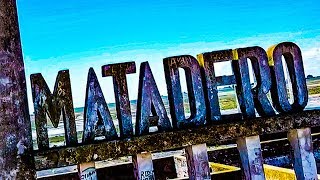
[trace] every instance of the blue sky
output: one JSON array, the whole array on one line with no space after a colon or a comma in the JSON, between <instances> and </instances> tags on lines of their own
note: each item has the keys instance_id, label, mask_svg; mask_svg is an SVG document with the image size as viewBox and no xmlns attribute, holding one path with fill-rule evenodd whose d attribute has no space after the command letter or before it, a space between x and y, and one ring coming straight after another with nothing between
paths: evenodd
<instances>
[{"instance_id":1,"label":"blue sky","mask_svg":"<svg viewBox=\"0 0 320 180\"><path fill-rule=\"evenodd\" d=\"M86 79L89 67L94 67L97 74L106 98L109 103L114 101L111 78L101 78L101 66L109 63L129 61L136 61L137 73L129 76L129 95L131 99L136 99L137 95L138 68L141 61L149 61L159 87L161 94L166 94L166 89L162 66L162 59L169 56L188 54L195 55L204 52L209 51L258 45L266 49L273 44L285 41L291 41L296 43L301 47L303 54L306 74L320 75L319 67L320 61L320 0L306 0L302 1L288 0L225 1L202 0L190 1L159 0L155 2L148 1L102 0L18 0L18 9L20 28L27 78L33 73L42 73L52 90L57 72L62 69L70 69L74 102L75 107L84 106ZM30 84L28 80L29 103L32 110L32 104L30 92ZM223 65L217 72L223 74Z\"/></svg>"}]
</instances>

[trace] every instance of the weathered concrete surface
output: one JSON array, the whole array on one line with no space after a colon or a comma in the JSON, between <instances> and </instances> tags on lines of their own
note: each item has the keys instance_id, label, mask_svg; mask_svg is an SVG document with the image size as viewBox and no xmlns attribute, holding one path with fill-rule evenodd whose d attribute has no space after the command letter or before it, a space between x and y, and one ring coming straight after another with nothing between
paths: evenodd
<instances>
[{"instance_id":1,"label":"weathered concrete surface","mask_svg":"<svg viewBox=\"0 0 320 180\"><path fill-rule=\"evenodd\" d=\"M154 177L158 180L165 180L175 178L178 176L178 170L175 165L176 165L176 158L184 158L184 162L185 161L185 157L181 156L178 157L174 156L169 156L171 157L166 157L158 159L154 159L152 160L154 169ZM121 163L113 166L109 166L101 168L97 168L96 171L97 170L98 179L135 179L133 168L134 170L133 163L131 162L127 162L125 163ZM78 174L77 172L70 172L72 173L64 174L60 174L56 176L51 176L41 177L38 179L53 180L58 179L60 180L79 179Z\"/></svg>"},{"instance_id":2,"label":"weathered concrete surface","mask_svg":"<svg viewBox=\"0 0 320 180\"><path fill-rule=\"evenodd\" d=\"M293 169L294 158L293 151L289 142L287 139L274 139L270 141L262 141L261 146L263 159L263 163L266 164L279 167L283 167ZM237 150L236 145L233 145L226 148L210 151L208 151L209 162L214 162L231 165L233 166L240 167L240 162L241 164L239 153ZM320 172L320 133L312 134L313 151L318 170L316 171ZM314 129L314 132L317 132L317 129Z\"/></svg>"},{"instance_id":3,"label":"weathered concrete surface","mask_svg":"<svg viewBox=\"0 0 320 180\"><path fill-rule=\"evenodd\" d=\"M22 55L19 31L16 4L16 0L0 0L0 179L34 179L35 177L33 158L31 154L32 150L31 131L27 98L24 67Z\"/></svg>"},{"instance_id":4,"label":"weathered concrete surface","mask_svg":"<svg viewBox=\"0 0 320 180\"><path fill-rule=\"evenodd\" d=\"M149 152L142 152L144 153L140 153L133 156L132 157L134 175L136 180L155 179L154 172L153 164L152 159L152 154Z\"/></svg>"},{"instance_id":5,"label":"weathered concrete surface","mask_svg":"<svg viewBox=\"0 0 320 180\"><path fill-rule=\"evenodd\" d=\"M78 170L79 178L82 180L97 180L97 174L95 166L95 162L90 162L86 163L80 164L78 166Z\"/></svg>"},{"instance_id":6,"label":"weathered concrete surface","mask_svg":"<svg viewBox=\"0 0 320 180\"><path fill-rule=\"evenodd\" d=\"M197 144L199 145L195 145L189 146L185 148L186 158L187 162L189 179L192 180L202 179L205 180L209 180L211 179L210 174L209 162L208 159L207 148L206 144Z\"/></svg>"},{"instance_id":7,"label":"weathered concrete surface","mask_svg":"<svg viewBox=\"0 0 320 180\"><path fill-rule=\"evenodd\" d=\"M311 136L311 129L309 128L304 128L302 129L294 129L289 131L288 134L288 140L289 140L294 152L294 168L296 176L298 180L311 179L317 179L317 170L316 163L313 152L313 148Z\"/></svg>"},{"instance_id":8,"label":"weathered concrete surface","mask_svg":"<svg viewBox=\"0 0 320 180\"><path fill-rule=\"evenodd\" d=\"M248 137L244 137L238 138L237 143L237 148L240 154L240 156L242 164L242 170L244 175L244 179L249 180L264 180L265 178L263 167L263 162L261 148L259 136L252 136Z\"/></svg>"},{"instance_id":9,"label":"weathered concrete surface","mask_svg":"<svg viewBox=\"0 0 320 180\"><path fill-rule=\"evenodd\" d=\"M302 127L314 127L320 125L320 111L315 110L291 114L278 115L273 117L259 118L249 121L241 121L233 123L220 125L212 125L204 127L200 127L193 129L189 129L178 131L161 133L121 140L109 141L110 142L104 141L96 144L86 145L81 145L77 147L62 147L44 151L35 151L36 169L44 169L72 165L93 160L100 160L136 154L140 152L147 151L153 152L167 150L192 145L206 143L209 145L214 145L223 144L223 141L235 139L239 137L246 137L256 135L260 135L284 132L287 132L291 129Z\"/></svg>"}]
</instances>

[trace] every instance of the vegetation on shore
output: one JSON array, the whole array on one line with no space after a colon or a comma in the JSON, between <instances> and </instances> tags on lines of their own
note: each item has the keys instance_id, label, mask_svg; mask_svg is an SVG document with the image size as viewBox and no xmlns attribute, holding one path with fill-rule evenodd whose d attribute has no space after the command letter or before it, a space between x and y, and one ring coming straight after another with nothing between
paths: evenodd
<instances>
[{"instance_id":1,"label":"vegetation on shore","mask_svg":"<svg viewBox=\"0 0 320 180\"><path fill-rule=\"evenodd\" d=\"M221 110L235 109L237 108L237 104L236 97L234 94L227 94L229 95L224 95L219 97L219 102Z\"/></svg>"},{"instance_id":2,"label":"vegetation on shore","mask_svg":"<svg viewBox=\"0 0 320 180\"><path fill-rule=\"evenodd\" d=\"M311 95L320 94L320 86L312 86L314 87L309 87L308 90L308 94Z\"/></svg>"}]
</instances>

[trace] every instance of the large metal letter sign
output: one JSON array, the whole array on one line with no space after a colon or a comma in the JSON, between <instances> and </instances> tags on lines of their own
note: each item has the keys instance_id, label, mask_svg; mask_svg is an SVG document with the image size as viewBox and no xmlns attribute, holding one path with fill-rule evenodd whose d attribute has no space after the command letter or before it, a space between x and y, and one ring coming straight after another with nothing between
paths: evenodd
<instances>
[{"instance_id":1,"label":"large metal letter sign","mask_svg":"<svg viewBox=\"0 0 320 180\"><path fill-rule=\"evenodd\" d=\"M166 81L167 83L168 95L173 126L176 128L180 128L187 127L203 125L205 124L206 111L203 91L200 71L200 67L198 61L194 57L187 55L180 56L165 58L163 61ZM183 101L180 81L178 68L182 68L185 70L185 74L187 83L188 94L190 106L191 115L189 119L185 118Z\"/></svg>"},{"instance_id":2,"label":"large metal letter sign","mask_svg":"<svg viewBox=\"0 0 320 180\"><path fill-rule=\"evenodd\" d=\"M253 98L251 91L251 86L249 76L249 70L248 65L247 58L242 56L238 57L238 51L234 49L234 54L232 64L232 68L235 75L237 96L241 111L244 118L254 118L255 114Z\"/></svg>"},{"instance_id":3,"label":"large metal letter sign","mask_svg":"<svg viewBox=\"0 0 320 180\"><path fill-rule=\"evenodd\" d=\"M269 65L271 69L272 83L271 95L274 106L275 109L280 112L287 112L302 111L307 104L308 100L308 93L306 83L305 76L302 59L301 51L299 47L295 44L290 42L286 42L273 46L268 49ZM293 105L289 102L283 66L282 59L282 55L286 62L290 77L294 98Z\"/></svg>"},{"instance_id":4,"label":"large metal letter sign","mask_svg":"<svg viewBox=\"0 0 320 180\"><path fill-rule=\"evenodd\" d=\"M69 73L68 69L67 70L59 71L54 88L53 94L51 94L50 90L44 79L41 74L31 74L31 83L35 114L35 119L38 145L39 149L45 149L49 148L49 142L47 128L47 114L52 123L54 127L57 127L60 120L61 113L65 129L66 145L77 145L77 137L73 104L71 91L71 87Z\"/></svg>"},{"instance_id":5,"label":"large metal letter sign","mask_svg":"<svg viewBox=\"0 0 320 180\"><path fill-rule=\"evenodd\" d=\"M232 139L237 139L237 147L239 151L244 175L243 179L265 179L261 146L259 135L288 132L288 139L294 153L294 168L297 179L318 179L317 170L311 135L311 128L319 127L318 110L302 112L308 101L308 92L300 48L292 42L284 42L269 48L267 53L259 46L200 53L197 59L189 55L174 56L163 59L163 66L168 94L171 122L148 62L141 62L137 103L136 119L132 119L126 75L137 72L135 62L116 63L102 66L102 77L112 76L113 81L120 138L112 119L98 80L93 68L89 69L87 80L82 143L78 143L69 71L63 70L58 72L52 94L43 76L39 73L30 75L38 149L33 152L31 124L27 99L25 72L23 63L16 6L16 0L0 0L0 179L37 179L35 170L41 170L78 164L79 179L99 179L105 170L95 168L95 161L132 155L134 175L136 179L158 179L158 168L153 168L152 152L185 147L186 158L188 167L189 179L211 179L211 173L209 164L206 144L222 143ZM218 85L236 85L237 100L241 110L241 115L234 114L222 117L219 106ZM57 128L61 119L64 126L64 134L67 147L49 148L48 120L52 122L53 127ZM191 117L186 118L179 74L179 68L183 69L185 73ZM232 76L216 76L214 67L218 62L230 61L233 69ZM240 121L255 118L257 113L262 117L257 121L234 122L227 124L226 120ZM255 83L250 82L249 59L252 64ZM157 125L157 134L150 134L149 128ZM292 88L293 102L288 101L289 88ZM284 69L288 69L289 81L285 79ZM106 137L98 143L94 140L100 136ZM272 103L267 98L270 91ZM274 115L287 113L285 117ZM137 120L134 128L132 120ZM208 124L212 124L207 127L200 127ZM63 173L62 180L66 177ZM264 116L275 116L270 118Z\"/></svg>"},{"instance_id":6,"label":"large metal letter sign","mask_svg":"<svg viewBox=\"0 0 320 180\"><path fill-rule=\"evenodd\" d=\"M148 62L142 62L140 68L139 84L138 95L137 106L137 110L136 117L137 115L136 128L136 132L135 130L136 135L149 134L150 118L151 110L153 105L155 112L153 115L159 116L156 124L159 132L171 130L171 124L168 117L165 107L160 95L158 88L156 84L151 70Z\"/></svg>"},{"instance_id":7,"label":"large metal letter sign","mask_svg":"<svg viewBox=\"0 0 320 180\"><path fill-rule=\"evenodd\" d=\"M113 140L117 138L117 133L110 114L107 104L105 100L99 83L93 68L89 69L87 84L86 93L86 97L84 113L84 125L83 142L93 142L95 137L101 135L105 136L106 140ZM98 130L102 133L97 134Z\"/></svg>"},{"instance_id":8,"label":"large metal letter sign","mask_svg":"<svg viewBox=\"0 0 320 180\"><path fill-rule=\"evenodd\" d=\"M241 93L237 93L238 95L240 106L242 108L242 112L248 117L255 117L254 107L255 107L258 113L262 116L267 116L275 115L273 108L267 97L267 93L268 93L271 87L271 77L269 68L268 63L267 55L264 49L256 46L254 47L241 48L234 50L237 57L238 61L234 61L233 66L234 64L237 79L242 80L239 83L238 88L240 85L242 89ZM248 70L247 58L251 60L251 62L256 81L256 87L251 87L248 71L240 73L240 70ZM254 100L254 106L252 104Z\"/></svg>"},{"instance_id":9,"label":"large metal letter sign","mask_svg":"<svg viewBox=\"0 0 320 180\"><path fill-rule=\"evenodd\" d=\"M221 77L216 77L215 72L214 64L220 62L228 61L232 60L233 56L232 51L230 48L229 50L225 50L209 52L204 53L197 55L198 60L200 65L201 65L201 69L203 78L203 84L205 88L205 97L207 113L207 121L213 123L219 122L221 118L220 106L219 105L218 91L217 87L219 86L219 79L221 79L220 83L224 85L228 85L235 84L235 82L234 75Z\"/></svg>"},{"instance_id":10,"label":"large metal letter sign","mask_svg":"<svg viewBox=\"0 0 320 180\"><path fill-rule=\"evenodd\" d=\"M133 135L133 131L132 118L129 97L127 83L126 74L136 73L136 69L135 62L127 62L125 63L110 64L102 67L102 73L103 77L109 76L113 76L114 92L115 96L117 113L117 117L119 121L120 131L120 137L123 138L131 137Z\"/></svg>"}]
</instances>

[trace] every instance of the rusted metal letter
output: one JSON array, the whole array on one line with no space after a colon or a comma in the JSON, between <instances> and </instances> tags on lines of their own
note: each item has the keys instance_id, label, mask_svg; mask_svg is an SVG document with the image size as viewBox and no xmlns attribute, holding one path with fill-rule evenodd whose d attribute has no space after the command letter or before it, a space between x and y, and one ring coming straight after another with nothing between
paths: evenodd
<instances>
[{"instance_id":1,"label":"rusted metal letter","mask_svg":"<svg viewBox=\"0 0 320 180\"><path fill-rule=\"evenodd\" d=\"M236 73L239 74L238 79L239 83L238 87L242 89L242 93L237 93L239 98L240 106L247 116L248 117L255 117L254 109L255 107L260 116L269 116L276 115L271 104L267 97L267 93L271 90L271 80L270 69L268 65L268 60L267 55L264 49L260 47L256 46L254 47L241 48L234 50L234 54L239 61L234 61L234 65L236 70ZM256 87L251 87L249 74L248 76L247 71L248 67L247 62L247 58L251 60L251 62L256 81ZM251 94L253 95L254 105L252 107L252 98ZM241 83L239 82L241 78Z\"/></svg>"},{"instance_id":2,"label":"rusted metal letter","mask_svg":"<svg viewBox=\"0 0 320 180\"><path fill-rule=\"evenodd\" d=\"M200 71L200 67L198 61L193 57L189 55L184 55L182 56L170 57L163 60L165 76L168 91L168 95L171 115L172 119L173 127L178 129L186 127L203 125L205 124L206 110L203 90ZM180 81L178 68L184 68L187 84L188 94L190 107L190 111L191 115L187 120L185 117L183 100Z\"/></svg>"},{"instance_id":3,"label":"rusted metal letter","mask_svg":"<svg viewBox=\"0 0 320 180\"><path fill-rule=\"evenodd\" d=\"M0 163L0 179L35 179L34 160L32 153L32 149L31 126L28 107L26 85L25 74L21 48L20 38L16 5L16 0L0 0Z\"/></svg>"},{"instance_id":4,"label":"rusted metal letter","mask_svg":"<svg viewBox=\"0 0 320 180\"><path fill-rule=\"evenodd\" d=\"M230 48L229 50L225 50L209 52L204 53L197 55L197 58L201 67L201 71L202 79L206 79L203 81L203 85L205 89L204 93L206 97L205 99L206 103L207 115L207 121L213 123L214 123L218 122L221 118L220 106L219 105L218 91L217 87L221 85L231 85L235 84L235 80L234 75L217 77L215 74L214 64L220 62L229 61L233 59L232 51Z\"/></svg>"},{"instance_id":5,"label":"rusted metal letter","mask_svg":"<svg viewBox=\"0 0 320 180\"><path fill-rule=\"evenodd\" d=\"M140 67L139 84L137 104L137 112L136 114L137 118L136 125L136 132L135 130L136 135L141 135L149 133L150 121L150 116L151 112L154 116L157 116L157 121L155 125L158 127L159 132L163 131L167 131L172 129L172 127L165 108L164 104L162 100L157 86L151 70L148 62L143 62ZM152 108L153 108L155 112L152 112Z\"/></svg>"},{"instance_id":6,"label":"rusted metal letter","mask_svg":"<svg viewBox=\"0 0 320 180\"><path fill-rule=\"evenodd\" d=\"M106 102L99 83L96 75L93 68L90 68L88 74L85 105L84 112L84 120L83 143L92 143L97 135L98 136L104 135L107 140L113 140L118 138L117 134L116 129L113 122Z\"/></svg>"},{"instance_id":7,"label":"rusted metal letter","mask_svg":"<svg viewBox=\"0 0 320 180\"><path fill-rule=\"evenodd\" d=\"M62 119L64 124L66 144L68 146L77 144L77 137L75 119L72 97L69 70L63 70L58 72L54 88L53 95L51 92L43 77L40 73L36 74L33 74L30 76L31 82L33 101L35 113L35 120L38 146L40 150L47 149L49 148L49 141L47 127L47 122L46 113L54 126L57 127L60 120L62 113Z\"/></svg>"},{"instance_id":8,"label":"rusted metal letter","mask_svg":"<svg viewBox=\"0 0 320 180\"><path fill-rule=\"evenodd\" d=\"M209 180L211 179L210 172L208 156L207 152L207 148L206 144L200 144L198 145L192 145L185 148L187 164L188 168L188 172L189 178L191 180L199 180L197 179Z\"/></svg>"},{"instance_id":9,"label":"rusted metal letter","mask_svg":"<svg viewBox=\"0 0 320 180\"><path fill-rule=\"evenodd\" d=\"M233 58L232 65L233 73L235 74L236 84L237 97L242 114L244 118L252 118L256 117L255 113L254 106L253 96L251 92L251 86L250 82L249 69L247 59L247 57L243 56L243 55L239 57L238 54L238 50L236 49L234 50L233 51Z\"/></svg>"},{"instance_id":10,"label":"rusted metal letter","mask_svg":"<svg viewBox=\"0 0 320 180\"><path fill-rule=\"evenodd\" d=\"M269 66L270 66L272 82L271 95L273 103L274 108L279 112L293 112L302 111L307 104L308 100L308 93L306 84L306 80L304 71L302 57L300 48L295 44L291 42L284 42L277 45L270 47L268 50ZM289 73L290 80L291 80L294 99L293 105L292 103L291 105L288 99L288 94L286 82L284 72L282 60L282 56L284 57Z\"/></svg>"},{"instance_id":11,"label":"rusted metal letter","mask_svg":"<svg viewBox=\"0 0 320 180\"><path fill-rule=\"evenodd\" d=\"M117 117L119 121L120 131L120 137L123 138L127 138L132 136L133 135L133 131L132 118L129 97L127 83L126 74L131 74L136 72L136 69L135 62L124 62L126 63L122 63L110 64L102 66L102 75L103 77L112 76L113 78L114 89L115 99L116 103Z\"/></svg>"}]
</instances>

